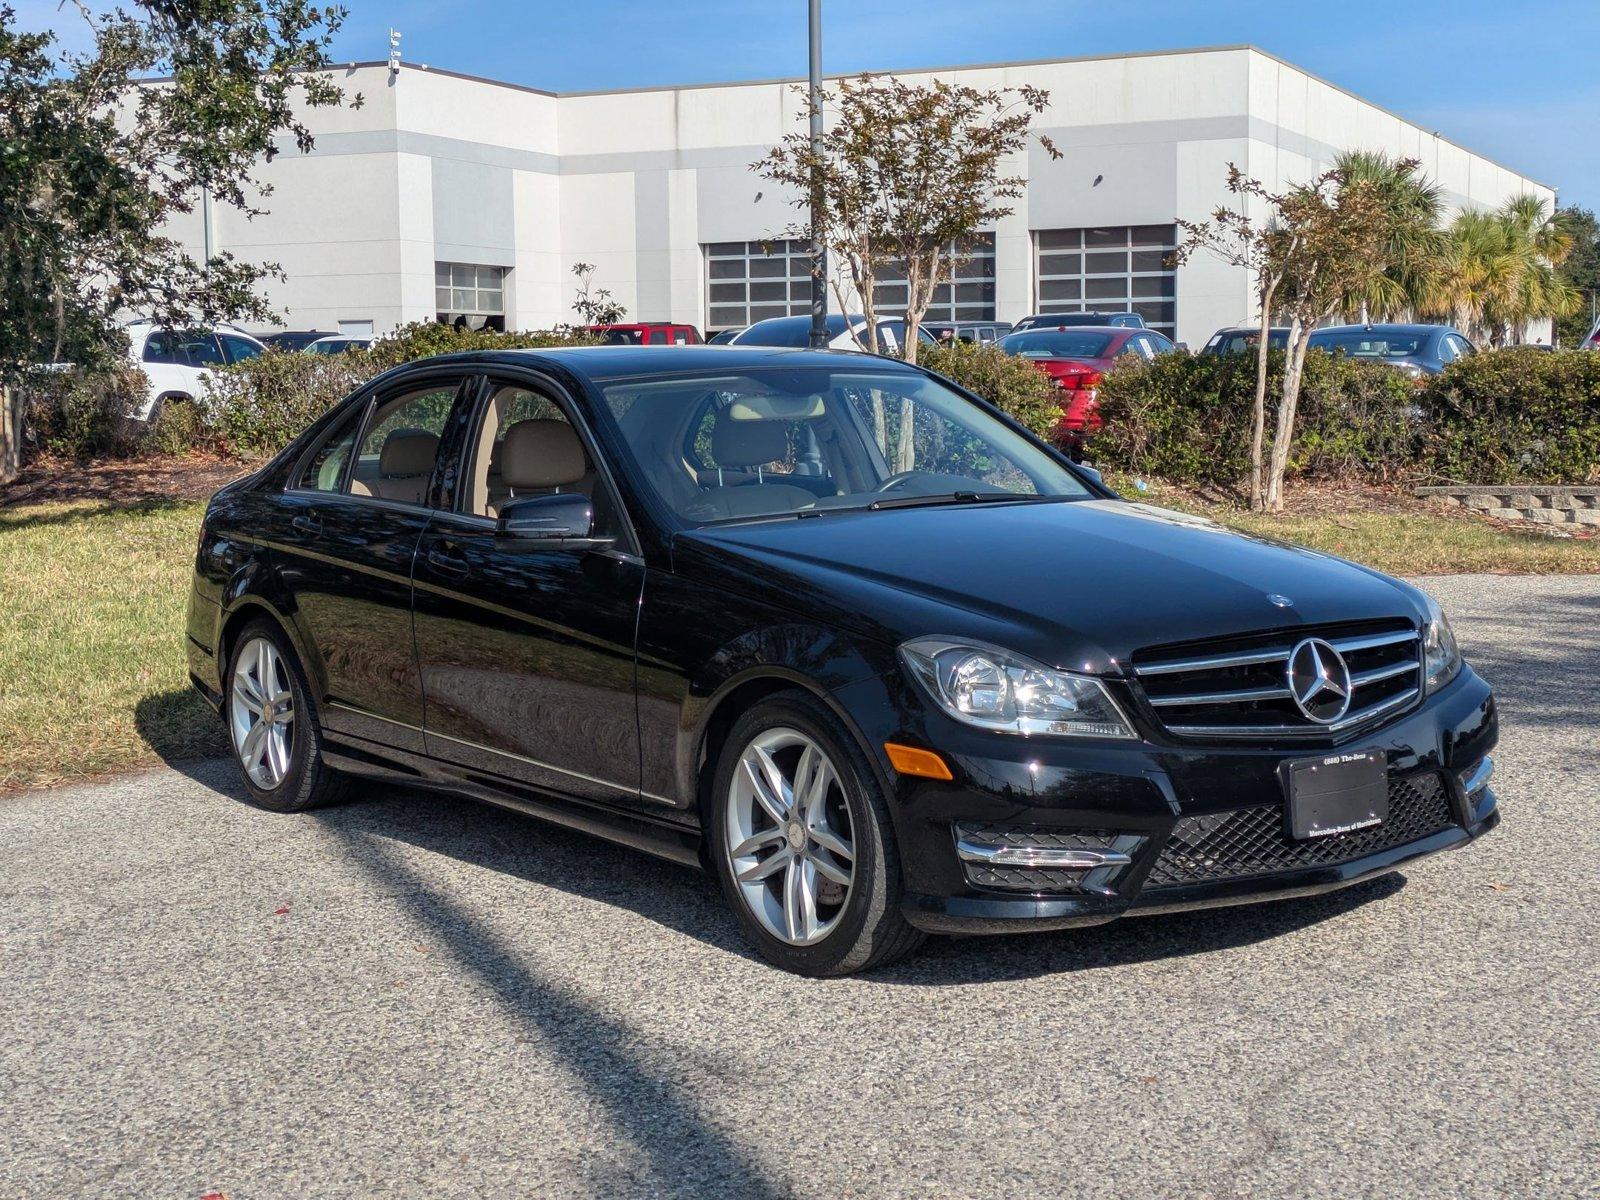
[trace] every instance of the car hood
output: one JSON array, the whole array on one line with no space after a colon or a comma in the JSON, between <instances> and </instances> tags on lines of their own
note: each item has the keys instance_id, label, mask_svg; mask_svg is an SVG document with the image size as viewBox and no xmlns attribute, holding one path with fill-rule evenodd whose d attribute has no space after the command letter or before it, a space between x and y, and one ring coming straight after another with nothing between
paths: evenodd
<instances>
[{"instance_id":1,"label":"car hood","mask_svg":"<svg viewBox=\"0 0 1600 1200\"><path fill-rule=\"evenodd\" d=\"M925 635L958 635L1001 645L1053 666L1097 673L1119 673L1139 647L1371 618L1425 619L1424 601L1411 586L1335 557L1235 532L1203 518L1117 500L1046 503L994 503L833 513L709 527L681 534L674 540L674 568L680 574L889 642Z\"/></svg>"}]
</instances>

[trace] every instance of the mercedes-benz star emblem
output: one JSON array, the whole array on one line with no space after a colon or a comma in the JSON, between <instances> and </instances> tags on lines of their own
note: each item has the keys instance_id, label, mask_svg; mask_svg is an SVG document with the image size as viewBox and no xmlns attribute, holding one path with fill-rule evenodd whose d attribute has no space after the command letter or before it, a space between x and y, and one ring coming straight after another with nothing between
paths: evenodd
<instances>
[{"instance_id":1,"label":"mercedes-benz star emblem","mask_svg":"<svg viewBox=\"0 0 1600 1200\"><path fill-rule=\"evenodd\" d=\"M1286 666L1286 681L1293 698L1301 712L1312 721L1324 725L1334 724L1347 713L1351 700L1351 680L1347 664L1337 650L1328 642L1317 638L1308 638L1298 643L1291 652Z\"/></svg>"}]
</instances>

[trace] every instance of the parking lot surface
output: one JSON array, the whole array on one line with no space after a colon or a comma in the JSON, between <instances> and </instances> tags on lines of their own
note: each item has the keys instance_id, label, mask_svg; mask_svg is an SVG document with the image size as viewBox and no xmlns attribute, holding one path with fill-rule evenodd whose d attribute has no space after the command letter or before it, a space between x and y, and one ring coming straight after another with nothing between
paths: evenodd
<instances>
[{"instance_id":1,"label":"parking lot surface","mask_svg":"<svg viewBox=\"0 0 1600 1200\"><path fill-rule=\"evenodd\" d=\"M1466 652L1502 696L1501 830L1473 845L1333 896L1027 937L932 941L916 959L865 977L818 983L776 972L746 950L710 879L470 802L384 788L347 807L286 819L248 807L227 763L188 764L88 786L0 797L0 1197L687 1196L1595 1196L1600 1169L1600 578L1457 577L1426 582L1453 615Z\"/></svg>"}]
</instances>

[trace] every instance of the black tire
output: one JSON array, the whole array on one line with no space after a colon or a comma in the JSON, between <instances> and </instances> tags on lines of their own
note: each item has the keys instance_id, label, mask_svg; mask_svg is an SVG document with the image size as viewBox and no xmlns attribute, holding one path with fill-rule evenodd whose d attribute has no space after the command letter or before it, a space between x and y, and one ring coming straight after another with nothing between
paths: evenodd
<instances>
[{"instance_id":1,"label":"black tire","mask_svg":"<svg viewBox=\"0 0 1600 1200\"><path fill-rule=\"evenodd\" d=\"M748 939L769 962L795 973L815 977L841 976L878 967L907 956L920 946L927 936L906 921L900 909L901 874L892 821L873 770L854 737L825 705L804 691L775 694L749 710L733 725L722 747L705 813L708 850L725 896ZM827 753L839 782L838 792L848 809L855 851L853 878L833 929L814 944L794 945L771 934L753 914L735 877L728 832L732 782L742 754L756 736L779 728L797 730Z\"/></svg>"},{"instance_id":2,"label":"black tire","mask_svg":"<svg viewBox=\"0 0 1600 1200\"><path fill-rule=\"evenodd\" d=\"M296 652L278 623L262 617L249 623L235 636L222 680L223 703L222 716L226 734L248 796L256 806L276 813L294 813L344 801L352 793L354 781L327 766L322 759L323 742L318 714L310 698L310 690ZM232 683L243 651L262 638L273 644L285 668L295 716L289 737L288 766L275 786L265 787L252 778L240 758L233 727L235 697Z\"/></svg>"}]
</instances>

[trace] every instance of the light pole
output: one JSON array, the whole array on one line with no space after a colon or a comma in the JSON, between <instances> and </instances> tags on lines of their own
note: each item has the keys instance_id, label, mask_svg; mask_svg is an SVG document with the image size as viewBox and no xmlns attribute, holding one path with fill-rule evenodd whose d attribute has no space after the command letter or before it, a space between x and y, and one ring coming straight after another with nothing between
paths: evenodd
<instances>
[{"instance_id":1,"label":"light pole","mask_svg":"<svg viewBox=\"0 0 1600 1200\"><path fill-rule=\"evenodd\" d=\"M812 173L810 202L811 268L812 277L810 347L818 349L827 348L827 263L822 237L821 212L823 202L821 167L823 124L821 104L821 0L809 0L809 74L810 130Z\"/></svg>"}]
</instances>

